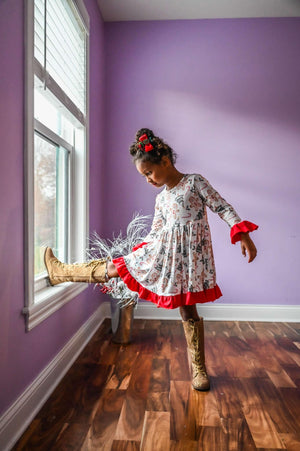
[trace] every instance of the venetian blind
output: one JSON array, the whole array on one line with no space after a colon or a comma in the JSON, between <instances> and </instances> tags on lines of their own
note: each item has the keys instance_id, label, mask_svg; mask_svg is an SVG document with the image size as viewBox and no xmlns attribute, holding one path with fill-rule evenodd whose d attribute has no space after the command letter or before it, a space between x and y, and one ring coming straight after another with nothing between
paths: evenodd
<instances>
[{"instance_id":1,"label":"venetian blind","mask_svg":"<svg viewBox=\"0 0 300 451\"><path fill-rule=\"evenodd\" d=\"M73 103L80 113L85 117L86 105L86 100L85 96L86 88L86 31L83 24L72 3L71 0L34 0L35 7L34 12L34 44L35 72L38 77L42 78L46 88L54 91L56 96L67 106ZM52 84L57 84L56 89Z\"/></svg>"}]
</instances>

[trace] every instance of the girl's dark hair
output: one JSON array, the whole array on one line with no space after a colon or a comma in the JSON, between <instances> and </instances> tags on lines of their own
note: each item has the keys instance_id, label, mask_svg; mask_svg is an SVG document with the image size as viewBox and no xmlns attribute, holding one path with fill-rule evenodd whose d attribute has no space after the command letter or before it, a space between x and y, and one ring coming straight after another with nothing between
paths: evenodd
<instances>
[{"instance_id":1,"label":"girl's dark hair","mask_svg":"<svg viewBox=\"0 0 300 451\"><path fill-rule=\"evenodd\" d=\"M133 158L134 164L138 160L145 162L145 161L149 161L154 164L159 164L164 156L168 157L173 165L176 161L176 154L171 147L160 138L154 135L153 131L147 128L143 128L138 130L135 137L135 140L130 147L129 151ZM146 135L143 140L140 141L140 138Z\"/></svg>"}]
</instances>

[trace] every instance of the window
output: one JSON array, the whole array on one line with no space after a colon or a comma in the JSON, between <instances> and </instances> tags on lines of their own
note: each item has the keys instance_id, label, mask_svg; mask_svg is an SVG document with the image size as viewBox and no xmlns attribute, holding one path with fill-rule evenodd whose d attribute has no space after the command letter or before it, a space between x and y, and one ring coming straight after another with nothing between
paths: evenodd
<instances>
[{"instance_id":1,"label":"window","mask_svg":"<svg viewBox=\"0 0 300 451\"><path fill-rule=\"evenodd\" d=\"M88 73L88 17L82 0L26 0L26 66L25 103L26 107L25 142L25 209L26 303L24 309L27 331L38 324L85 288L82 284L64 284L54 287L47 286L47 275L43 260L45 246L51 246L60 260L67 262L79 261L85 259L86 242L88 227L88 153L87 145L88 119Z\"/></svg>"}]
</instances>

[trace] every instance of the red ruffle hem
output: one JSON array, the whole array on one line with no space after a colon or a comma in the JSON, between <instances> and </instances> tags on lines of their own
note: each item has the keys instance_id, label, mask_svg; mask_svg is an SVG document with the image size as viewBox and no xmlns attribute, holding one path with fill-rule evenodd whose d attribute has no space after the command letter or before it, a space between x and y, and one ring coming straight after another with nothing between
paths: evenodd
<instances>
[{"instance_id":1,"label":"red ruffle hem","mask_svg":"<svg viewBox=\"0 0 300 451\"><path fill-rule=\"evenodd\" d=\"M234 244L239 241L241 240L241 233L244 233L251 232L258 229L257 225L251 222L247 221L243 221L239 223L234 225L231 229L230 234L232 244Z\"/></svg>"},{"instance_id":2,"label":"red ruffle hem","mask_svg":"<svg viewBox=\"0 0 300 451\"><path fill-rule=\"evenodd\" d=\"M194 293L189 292L171 296L165 296L156 294L143 287L140 283L135 280L129 272L127 268L123 257L114 259L113 262L117 269L119 275L130 290L138 293L140 299L153 302L159 307L162 307L168 309L174 309L186 305L192 305L198 303L204 303L211 302L222 296L221 290L217 285L210 289Z\"/></svg>"}]
</instances>

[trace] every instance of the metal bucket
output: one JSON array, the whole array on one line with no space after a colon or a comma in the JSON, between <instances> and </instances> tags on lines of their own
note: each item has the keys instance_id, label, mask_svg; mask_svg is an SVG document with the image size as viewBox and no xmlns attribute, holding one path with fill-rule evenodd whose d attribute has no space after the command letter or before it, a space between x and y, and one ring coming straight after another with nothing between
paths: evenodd
<instances>
[{"instance_id":1,"label":"metal bucket","mask_svg":"<svg viewBox=\"0 0 300 451\"><path fill-rule=\"evenodd\" d=\"M130 304L125 307L121 308L115 300L111 300L110 305L111 303L111 320L113 336L112 341L119 344L129 344L131 341L132 329L133 325L134 313L135 302L134 301Z\"/></svg>"}]
</instances>

